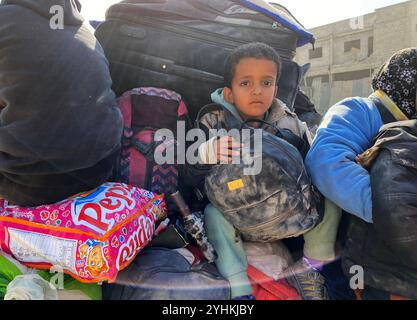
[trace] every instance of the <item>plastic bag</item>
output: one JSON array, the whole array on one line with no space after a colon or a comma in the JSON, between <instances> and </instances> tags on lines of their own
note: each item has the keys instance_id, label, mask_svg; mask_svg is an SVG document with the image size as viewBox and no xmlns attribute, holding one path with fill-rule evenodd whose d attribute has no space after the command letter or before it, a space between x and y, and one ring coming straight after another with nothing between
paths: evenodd
<instances>
[{"instance_id":1,"label":"plastic bag","mask_svg":"<svg viewBox=\"0 0 417 320\"><path fill-rule=\"evenodd\" d=\"M62 268L64 272L82 282L96 283L104 281L114 281L119 271L125 268L148 243L152 238L155 228L156 221L166 216L166 205L162 195L157 195L151 192L131 186L119 183L106 183L91 192L82 194L55 204L29 208L8 205L6 201L0 199L0 244L2 249L27 266L33 268L48 269L54 266Z\"/></svg>"},{"instance_id":2,"label":"plastic bag","mask_svg":"<svg viewBox=\"0 0 417 320\"><path fill-rule=\"evenodd\" d=\"M58 294L56 288L37 274L26 274L24 275L20 275L14 278L14 280L8 284L7 289L4 300L58 300Z\"/></svg>"}]
</instances>

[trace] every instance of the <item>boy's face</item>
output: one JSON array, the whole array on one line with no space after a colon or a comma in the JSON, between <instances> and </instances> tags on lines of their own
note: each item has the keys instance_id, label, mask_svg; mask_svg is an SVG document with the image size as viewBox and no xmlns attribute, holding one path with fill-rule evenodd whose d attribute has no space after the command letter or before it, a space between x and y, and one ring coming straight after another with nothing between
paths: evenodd
<instances>
[{"instance_id":1,"label":"boy's face","mask_svg":"<svg viewBox=\"0 0 417 320\"><path fill-rule=\"evenodd\" d=\"M277 71L277 67L274 62L266 59L243 58L236 66L231 88L224 87L224 97L227 102L234 104L240 114L244 120L251 119L263 119L265 114L270 107L277 93L278 88L276 83Z\"/></svg>"}]
</instances>

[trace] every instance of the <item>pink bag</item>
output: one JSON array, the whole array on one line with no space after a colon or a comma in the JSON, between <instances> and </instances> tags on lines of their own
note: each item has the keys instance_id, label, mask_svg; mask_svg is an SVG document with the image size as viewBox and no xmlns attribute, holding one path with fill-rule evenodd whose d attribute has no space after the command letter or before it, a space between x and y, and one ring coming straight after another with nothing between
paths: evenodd
<instances>
[{"instance_id":1,"label":"pink bag","mask_svg":"<svg viewBox=\"0 0 417 320\"><path fill-rule=\"evenodd\" d=\"M155 134L158 129L167 129L176 134L178 123L184 122L185 128L191 125L186 105L179 94L173 91L161 88L147 87L139 87L126 92L118 99L119 107L122 113L124 122L124 131L122 141L123 146L118 171L118 181L141 187L156 193L168 195L178 191L179 167L174 160L172 164L159 164L155 162L154 155L157 150L161 154L175 150L177 143L176 139L168 139L164 141L155 141Z\"/></svg>"},{"instance_id":2,"label":"pink bag","mask_svg":"<svg viewBox=\"0 0 417 320\"><path fill-rule=\"evenodd\" d=\"M126 267L147 244L151 240L155 230L155 223L166 216L166 205L162 195L156 195L151 192L128 185L119 183L105 183L97 189L54 204L30 208L24 208L16 206L9 206L5 200L0 200L0 245L2 250L29 267L44 269L48 269L53 266L59 267L79 281L84 282L99 282L104 281L113 282L116 278L118 272Z\"/></svg>"}]
</instances>

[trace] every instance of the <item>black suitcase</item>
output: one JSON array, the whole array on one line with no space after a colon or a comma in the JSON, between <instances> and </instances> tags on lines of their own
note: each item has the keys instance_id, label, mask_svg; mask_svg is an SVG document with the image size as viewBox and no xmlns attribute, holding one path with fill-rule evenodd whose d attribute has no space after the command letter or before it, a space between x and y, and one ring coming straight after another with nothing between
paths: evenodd
<instances>
[{"instance_id":1,"label":"black suitcase","mask_svg":"<svg viewBox=\"0 0 417 320\"><path fill-rule=\"evenodd\" d=\"M199 108L211 102L210 95L216 89L223 86L223 66L229 51L242 44L255 41L264 42L274 47L279 53L283 60L282 74L279 84L279 98L292 108L304 72L293 60L296 48L300 43L299 34L263 13L244 6L245 1L231 0L132 0L113 5L106 13L106 21L98 26L95 35L103 47L110 64L110 69L114 84L113 88L118 96L134 87L145 86L163 87L180 93L187 100L191 116L194 120ZM289 12L284 16L291 17Z\"/></svg>"}]
</instances>

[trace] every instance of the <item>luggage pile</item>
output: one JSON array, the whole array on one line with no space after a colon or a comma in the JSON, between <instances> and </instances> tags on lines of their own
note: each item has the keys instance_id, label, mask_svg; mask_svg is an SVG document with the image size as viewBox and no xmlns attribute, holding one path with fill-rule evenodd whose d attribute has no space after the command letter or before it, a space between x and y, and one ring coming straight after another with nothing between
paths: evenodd
<instances>
[{"instance_id":1,"label":"luggage pile","mask_svg":"<svg viewBox=\"0 0 417 320\"><path fill-rule=\"evenodd\" d=\"M175 91L181 95L188 104L191 118L195 119L200 108L211 102L210 95L216 89L223 86L223 65L230 51L242 44L252 42L265 42L274 48L280 55L283 61L279 90L280 99L291 109L294 105L300 83L306 70L293 61L297 47L314 42L313 36L282 6L269 4L264 1L226 0L166 0L162 1L128 0L111 6L106 13L106 21L98 26L95 34L103 48L110 64L110 70L116 94L120 95L136 87L160 87Z\"/></svg>"},{"instance_id":2,"label":"luggage pile","mask_svg":"<svg viewBox=\"0 0 417 320\"><path fill-rule=\"evenodd\" d=\"M179 144L175 139L158 140L155 133L160 129L168 129L175 133L180 121L188 131L202 106L210 103L210 94L216 89L223 86L223 66L228 54L241 44L252 42L265 42L276 49L283 61L279 86L279 97L289 108L294 110L300 83L306 70L293 61L297 47L314 42L314 38L284 7L258 0L128 0L114 5L107 11L105 22L98 25L95 34L107 56L113 81L113 88L119 98L119 105L124 119L123 148L116 174L118 183L110 183L90 192L56 204L26 210L0 202L0 238L3 250L30 268L47 268L55 264L63 265L65 272L80 281L94 283L105 281L103 298L111 299L230 299L230 285L220 275L213 264L208 262L204 253L186 230L178 208L170 200L169 196L179 190L185 192L182 183L182 166L175 163L162 165L155 162L155 153L169 153ZM284 280L277 282L252 264L248 271L259 299L299 299L298 295ZM194 211L192 220L198 225L199 213ZM55 252L57 246L63 250Z\"/></svg>"},{"instance_id":3,"label":"luggage pile","mask_svg":"<svg viewBox=\"0 0 417 320\"><path fill-rule=\"evenodd\" d=\"M155 142L155 132L159 129L169 129L175 133L177 121L183 120L188 130L190 120L195 120L200 109L211 102L210 95L216 89L223 86L223 69L226 58L233 49L242 44L252 42L264 42L272 46L280 55L283 61L279 97L290 109L294 109L300 83L307 69L296 64L293 60L297 47L309 43L314 43L314 39L284 7L262 1L216 0L166 0L162 1L128 0L114 5L107 10L106 20L97 27L95 34L107 56L113 81L113 89L120 98L119 102L125 120L124 151L122 155L120 176L123 182L140 186L155 192L164 192L166 197L176 188L182 190L182 167L173 164L162 168L152 162L155 151L161 148L167 150L176 146L178 141ZM213 264L208 263L195 243L186 233L180 219L176 219L178 211L168 200L170 221L167 231L160 233L127 269L121 273L114 284L104 285L104 299L230 299L230 288L228 282L220 276ZM259 299L299 299L298 295L284 280L276 282L254 266L250 266L250 276ZM172 177L159 185L153 182L162 181L160 172L170 173ZM134 172L133 165L140 162L147 165L137 166L142 172Z\"/></svg>"}]
</instances>

